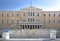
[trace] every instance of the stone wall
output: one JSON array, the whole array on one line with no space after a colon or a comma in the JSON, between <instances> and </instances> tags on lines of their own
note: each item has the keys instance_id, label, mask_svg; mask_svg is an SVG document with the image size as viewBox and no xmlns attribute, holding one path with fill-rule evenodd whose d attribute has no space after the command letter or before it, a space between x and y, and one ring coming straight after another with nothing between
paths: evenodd
<instances>
[{"instance_id":1,"label":"stone wall","mask_svg":"<svg viewBox=\"0 0 60 41\"><path fill-rule=\"evenodd\" d=\"M50 30L48 29L24 29L20 30L11 30L10 33L10 37L13 38L13 37L16 38L50 38Z\"/></svg>"}]
</instances>

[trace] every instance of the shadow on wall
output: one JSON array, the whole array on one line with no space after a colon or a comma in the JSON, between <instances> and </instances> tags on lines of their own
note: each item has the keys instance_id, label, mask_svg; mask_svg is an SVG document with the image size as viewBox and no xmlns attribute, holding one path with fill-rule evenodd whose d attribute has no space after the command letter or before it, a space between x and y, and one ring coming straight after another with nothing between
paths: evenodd
<instances>
[{"instance_id":1,"label":"shadow on wall","mask_svg":"<svg viewBox=\"0 0 60 41\"><path fill-rule=\"evenodd\" d=\"M60 29L57 30L56 38L60 38Z\"/></svg>"},{"instance_id":2,"label":"shadow on wall","mask_svg":"<svg viewBox=\"0 0 60 41\"><path fill-rule=\"evenodd\" d=\"M2 38L2 35L3 33L0 29L0 38Z\"/></svg>"}]
</instances>

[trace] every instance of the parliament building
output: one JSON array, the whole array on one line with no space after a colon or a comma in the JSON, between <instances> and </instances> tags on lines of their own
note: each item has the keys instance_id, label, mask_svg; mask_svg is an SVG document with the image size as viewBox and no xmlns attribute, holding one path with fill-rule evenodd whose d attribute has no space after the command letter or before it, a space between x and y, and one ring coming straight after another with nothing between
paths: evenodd
<instances>
[{"instance_id":1,"label":"parliament building","mask_svg":"<svg viewBox=\"0 0 60 41\"><path fill-rule=\"evenodd\" d=\"M60 11L43 11L42 9L31 6L26 8L21 9L18 11L0 11L0 29L60 29Z\"/></svg>"}]
</instances>

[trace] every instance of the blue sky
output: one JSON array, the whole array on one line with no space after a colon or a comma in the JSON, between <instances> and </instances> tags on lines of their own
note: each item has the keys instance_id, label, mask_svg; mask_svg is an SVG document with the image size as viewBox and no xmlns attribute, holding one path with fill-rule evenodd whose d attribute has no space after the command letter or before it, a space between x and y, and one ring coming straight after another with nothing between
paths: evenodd
<instances>
[{"instance_id":1,"label":"blue sky","mask_svg":"<svg viewBox=\"0 0 60 41\"><path fill-rule=\"evenodd\" d=\"M56 10L56 11L60 10L60 0L0 0L0 10L20 10L22 8L29 7L30 6L30 2L32 2L32 4L31 5L38 8L42 8L44 10L54 10L52 11Z\"/></svg>"}]
</instances>

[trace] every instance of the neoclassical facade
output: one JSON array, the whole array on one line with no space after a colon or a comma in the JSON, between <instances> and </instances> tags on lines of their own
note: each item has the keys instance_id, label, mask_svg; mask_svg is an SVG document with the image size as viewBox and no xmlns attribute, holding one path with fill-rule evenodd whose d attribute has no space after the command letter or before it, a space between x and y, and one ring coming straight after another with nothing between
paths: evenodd
<instances>
[{"instance_id":1,"label":"neoclassical facade","mask_svg":"<svg viewBox=\"0 0 60 41\"><path fill-rule=\"evenodd\" d=\"M26 8L24 8L19 11L0 11L0 29L59 29L60 27L60 11L43 11L42 9L36 8L32 6Z\"/></svg>"}]
</instances>

